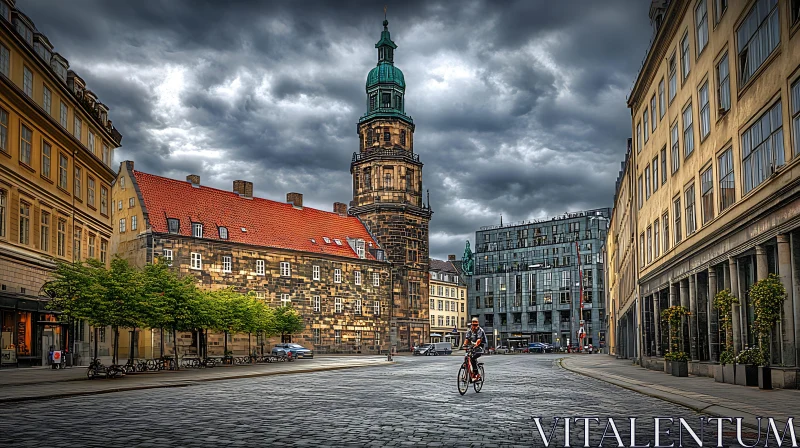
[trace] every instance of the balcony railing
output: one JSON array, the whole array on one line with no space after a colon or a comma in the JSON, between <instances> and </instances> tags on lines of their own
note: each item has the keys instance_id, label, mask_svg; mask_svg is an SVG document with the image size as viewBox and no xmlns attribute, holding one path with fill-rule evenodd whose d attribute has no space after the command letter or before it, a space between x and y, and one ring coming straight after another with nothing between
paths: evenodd
<instances>
[{"instance_id":1,"label":"balcony railing","mask_svg":"<svg viewBox=\"0 0 800 448\"><path fill-rule=\"evenodd\" d=\"M398 149L375 149L371 150L368 150L364 152L353 152L352 163L368 160L374 158L397 158L406 159L415 162L420 162L419 155L408 150Z\"/></svg>"}]
</instances>

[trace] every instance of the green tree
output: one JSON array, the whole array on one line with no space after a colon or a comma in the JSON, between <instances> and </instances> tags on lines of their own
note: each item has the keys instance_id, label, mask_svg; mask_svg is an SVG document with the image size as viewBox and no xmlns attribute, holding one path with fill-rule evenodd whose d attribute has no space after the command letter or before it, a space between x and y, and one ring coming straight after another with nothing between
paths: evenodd
<instances>
[{"instance_id":1,"label":"green tree","mask_svg":"<svg viewBox=\"0 0 800 448\"><path fill-rule=\"evenodd\" d=\"M281 334L281 342L286 341L287 336L298 333L303 330L303 322L301 317L297 311L290 305L287 305L276 308L275 312L275 328L276 334Z\"/></svg>"},{"instance_id":2,"label":"green tree","mask_svg":"<svg viewBox=\"0 0 800 448\"><path fill-rule=\"evenodd\" d=\"M98 274L98 280L102 286L103 296L101 302L101 312L105 321L105 325L111 326L114 333L114 341L112 363L117 364L118 360L119 338L119 328L133 328L140 327L145 323L146 310L149 306L146 302L147 298L144 286L142 272L131 265L127 260L117 257L111 261L110 269L96 270Z\"/></svg>"},{"instance_id":3,"label":"green tree","mask_svg":"<svg viewBox=\"0 0 800 448\"><path fill-rule=\"evenodd\" d=\"M714 298L714 306L720 314L721 323L725 336L725 349L720 355L720 363L724 365L733 363L735 358L733 343L732 322L732 308L733 304L738 304L740 300L731 294L730 290L724 289L716 294Z\"/></svg>"},{"instance_id":4,"label":"green tree","mask_svg":"<svg viewBox=\"0 0 800 448\"><path fill-rule=\"evenodd\" d=\"M771 343L772 333L781 316L782 306L787 294L779 276L775 274L770 274L765 278L758 281L750 287L749 294L753 303L755 320L752 325L753 330L757 336L760 349L760 364L764 365L768 365L771 360Z\"/></svg>"}]
</instances>

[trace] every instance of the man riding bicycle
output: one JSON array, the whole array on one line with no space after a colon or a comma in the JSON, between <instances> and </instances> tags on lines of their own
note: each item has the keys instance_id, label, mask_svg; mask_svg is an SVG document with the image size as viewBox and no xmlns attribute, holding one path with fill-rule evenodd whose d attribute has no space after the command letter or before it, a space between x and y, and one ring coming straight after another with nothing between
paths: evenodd
<instances>
[{"instance_id":1,"label":"man riding bicycle","mask_svg":"<svg viewBox=\"0 0 800 448\"><path fill-rule=\"evenodd\" d=\"M472 381L481 379L477 368L477 360L483 353L483 346L487 345L487 339L484 330L479 327L479 322L477 317L473 317L470 327L465 334L464 345L465 347L471 343L474 347L470 357L472 368Z\"/></svg>"}]
</instances>

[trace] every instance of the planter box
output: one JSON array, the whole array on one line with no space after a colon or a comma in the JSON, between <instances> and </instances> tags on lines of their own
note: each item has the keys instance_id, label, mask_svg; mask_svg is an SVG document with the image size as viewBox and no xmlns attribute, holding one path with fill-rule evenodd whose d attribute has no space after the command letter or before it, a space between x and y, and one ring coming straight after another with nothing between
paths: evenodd
<instances>
[{"instance_id":1,"label":"planter box","mask_svg":"<svg viewBox=\"0 0 800 448\"><path fill-rule=\"evenodd\" d=\"M671 374L672 372L672 362L667 360L665 360L664 363L664 372L668 374Z\"/></svg>"},{"instance_id":2,"label":"planter box","mask_svg":"<svg viewBox=\"0 0 800 448\"><path fill-rule=\"evenodd\" d=\"M773 388L788 389L796 389L797 387L798 370L794 367L771 367L772 383Z\"/></svg>"},{"instance_id":3,"label":"planter box","mask_svg":"<svg viewBox=\"0 0 800 448\"><path fill-rule=\"evenodd\" d=\"M678 377L688 377L688 361L675 361L671 363L672 375Z\"/></svg>"},{"instance_id":4,"label":"planter box","mask_svg":"<svg viewBox=\"0 0 800 448\"><path fill-rule=\"evenodd\" d=\"M758 386L759 382L758 377L758 366L753 365L735 364L735 384L744 386L748 386L753 387Z\"/></svg>"},{"instance_id":5,"label":"planter box","mask_svg":"<svg viewBox=\"0 0 800 448\"><path fill-rule=\"evenodd\" d=\"M734 364L727 364L723 366L723 379L724 383L731 384L735 384L735 372L736 372Z\"/></svg>"},{"instance_id":6,"label":"planter box","mask_svg":"<svg viewBox=\"0 0 800 448\"><path fill-rule=\"evenodd\" d=\"M768 390L772 389L772 370L770 367L761 366L757 367L758 375L758 387L761 389Z\"/></svg>"},{"instance_id":7,"label":"planter box","mask_svg":"<svg viewBox=\"0 0 800 448\"><path fill-rule=\"evenodd\" d=\"M713 373L715 382L724 383L724 370L722 365L716 365L714 366L713 367Z\"/></svg>"}]
</instances>

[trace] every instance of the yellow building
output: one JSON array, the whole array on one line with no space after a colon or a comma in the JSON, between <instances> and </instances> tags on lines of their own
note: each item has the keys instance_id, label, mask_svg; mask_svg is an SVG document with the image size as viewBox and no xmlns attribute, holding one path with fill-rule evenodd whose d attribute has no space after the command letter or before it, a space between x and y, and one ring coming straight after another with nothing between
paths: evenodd
<instances>
[{"instance_id":1,"label":"yellow building","mask_svg":"<svg viewBox=\"0 0 800 448\"><path fill-rule=\"evenodd\" d=\"M773 365L796 366L800 308L797 231L800 226L800 28L800 7L796 0L756 0L731 2L714 0L657 0L652 3L650 15L656 34L628 100L635 149L630 163L636 180L635 199L639 307L636 337L642 340L630 357L643 358L641 363L659 368L668 345L658 317L662 309L681 304L692 312L681 349L691 355L690 373L710 375L706 361L717 361L722 347L713 297L720 289L729 288L743 303L735 309L733 342L737 350L755 343L751 327L754 315L747 291L754 282L772 273L779 274L789 294L773 350ZM777 368L772 371L779 386L784 381Z\"/></svg>"},{"instance_id":2,"label":"yellow building","mask_svg":"<svg viewBox=\"0 0 800 448\"><path fill-rule=\"evenodd\" d=\"M460 345L462 336L466 328L467 308L466 280L461 274L460 269L454 264L458 263L454 255L448 255L448 261L430 259L430 312L431 342L450 342L456 347Z\"/></svg>"},{"instance_id":3,"label":"yellow building","mask_svg":"<svg viewBox=\"0 0 800 448\"><path fill-rule=\"evenodd\" d=\"M90 258L108 260L111 231L109 206L111 183L115 176L110 163L122 137L108 118L108 110L86 86L83 80L70 69L66 59L54 51L53 45L15 5L14 0L0 0L0 157L0 313L2 366L14 365L23 366L45 364L50 346L69 351L68 362L74 352L88 356L88 336L83 325L76 325L68 348L66 342L69 325L45 310L46 295L42 289L55 260L74 261Z\"/></svg>"}]
</instances>

